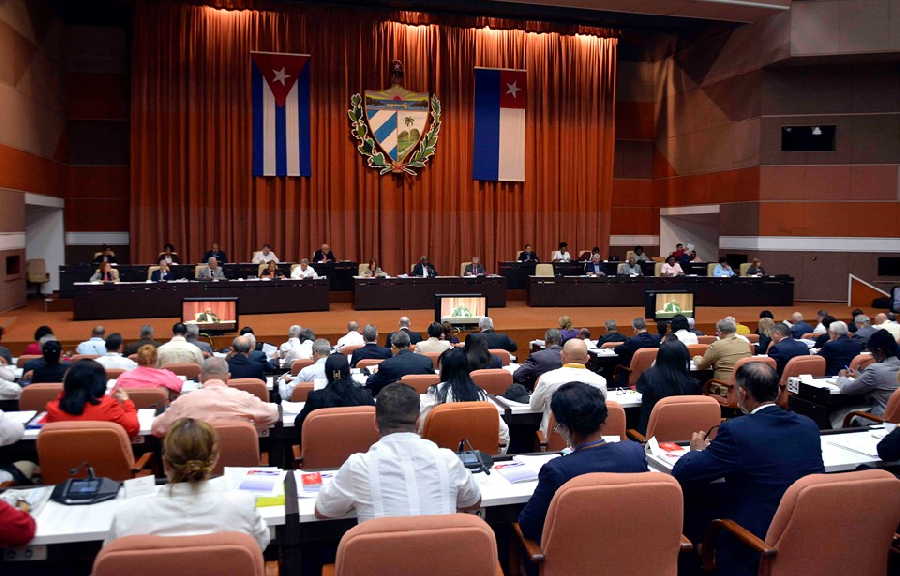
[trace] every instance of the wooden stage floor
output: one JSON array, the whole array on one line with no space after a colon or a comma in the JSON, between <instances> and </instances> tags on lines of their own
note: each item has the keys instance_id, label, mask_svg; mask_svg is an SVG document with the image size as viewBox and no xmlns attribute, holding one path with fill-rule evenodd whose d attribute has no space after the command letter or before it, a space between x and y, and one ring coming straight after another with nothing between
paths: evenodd
<instances>
[{"instance_id":1,"label":"wooden stage floor","mask_svg":"<svg viewBox=\"0 0 900 576\"><path fill-rule=\"evenodd\" d=\"M167 340L176 318L154 318L96 321L73 321L71 310L43 312L43 300L31 299L27 306L0 314L0 323L5 329L3 344L11 349L14 354L19 354L32 339L35 328L43 324L50 325L67 350L88 337L93 326L101 323L109 332L121 332L127 341L135 339L141 326L147 323L154 327L156 340ZM289 314L245 315L240 318L241 326L252 326L258 337L275 345L284 341L288 326L295 324L310 328L319 336L327 338L332 342L345 333L347 321L356 320L362 325L373 322L384 335L396 329L398 317L410 316L414 331L424 332L433 317L433 310L418 310L354 311L350 302L332 302L330 311ZM498 331L507 332L523 351L531 339L542 338L545 329L556 326L560 315L569 315L576 327L588 327L594 337L602 333L603 322L608 319L616 320L622 332L630 335L630 323L633 318L644 315L642 307L586 307L530 308L522 300L509 300L507 307L488 310ZM697 326L705 333L714 333L714 323L723 316L733 315L741 322L755 329L760 307L698 307ZM770 307L778 320L788 317L795 311L800 311L808 319L814 318L817 310L824 309L840 319L848 321L852 308L840 303L828 302L801 302L792 307ZM230 344L230 335L215 338L215 347L224 347ZM867 314L878 313L873 309L866 309Z\"/></svg>"}]
</instances>

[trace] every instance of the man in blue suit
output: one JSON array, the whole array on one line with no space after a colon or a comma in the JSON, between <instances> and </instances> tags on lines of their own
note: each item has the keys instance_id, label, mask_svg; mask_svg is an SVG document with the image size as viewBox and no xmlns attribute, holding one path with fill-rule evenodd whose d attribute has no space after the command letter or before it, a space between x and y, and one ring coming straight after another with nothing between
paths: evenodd
<instances>
[{"instance_id":1,"label":"man in blue suit","mask_svg":"<svg viewBox=\"0 0 900 576\"><path fill-rule=\"evenodd\" d=\"M791 329L781 322L772 328L771 334L772 344L769 348L768 355L776 361L778 374L782 374L787 363L793 358L797 356L808 356L810 353L809 347L804 343L791 337Z\"/></svg>"},{"instance_id":2,"label":"man in blue suit","mask_svg":"<svg viewBox=\"0 0 900 576\"><path fill-rule=\"evenodd\" d=\"M350 363L351 367L357 367L360 360L367 359L375 359L386 360L392 357L390 348L382 347L377 344L377 337L378 335L376 327L372 325L366 325L363 331L364 345L353 352Z\"/></svg>"},{"instance_id":3,"label":"man in blue suit","mask_svg":"<svg viewBox=\"0 0 900 576\"><path fill-rule=\"evenodd\" d=\"M626 340L625 343L615 348L617 359L617 364L628 367L636 350L643 348L659 348L660 344L660 337L647 332L646 323L644 318L635 318L632 322L632 328L635 334ZM627 372L622 372L616 385L623 386L627 384L628 376Z\"/></svg>"},{"instance_id":4,"label":"man in blue suit","mask_svg":"<svg viewBox=\"0 0 900 576\"><path fill-rule=\"evenodd\" d=\"M691 510L696 504L708 504L709 494L698 495L698 484L706 491L715 480L725 478L725 484L719 509L713 517L732 519L759 537L763 538L787 488L800 478L809 474L824 472L819 430L813 421L807 417L780 408L775 404L779 391L779 377L775 370L763 363L747 363L736 372L737 405L748 415L728 420L719 427L718 436L710 443L703 431L693 434L690 452L679 458L672 473L686 491L686 515L696 514ZM717 545L717 562L720 574L739 575L757 573L758 556L723 533Z\"/></svg>"},{"instance_id":5,"label":"man in blue suit","mask_svg":"<svg viewBox=\"0 0 900 576\"><path fill-rule=\"evenodd\" d=\"M848 334L848 325L842 321L833 321L828 328L830 339L823 346L818 354L826 359L826 377L836 376L843 369L848 368L854 357L862 351L863 345L860 341L851 339Z\"/></svg>"},{"instance_id":6,"label":"man in blue suit","mask_svg":"<svg viewBox=\"0 0 900 576\"><path fill-rule=\"evenodd\" d=\"M802 337L803 334L810 333L814 331L813 327L804 321L802 314L798 312L794 312L791 321L791 332L793 337L798 339Z\"/></svg>"},{"instance_id":7,"label":"man in blue suit","mask_svg":"<svg viewBox=\"0 0 900 576\"><path fill-rule=\"evenodd\" d=\"M519 523L525 537L540 542L547 511L557 490L567 482L579 475L597 472L639 473L648 470L643 446L630 440L608 443L604 441L601 429L608 416L608 412L602 390L578 381L564 384L552 395L551 409L556 419L559 431L573 449L572 453L552 460L543 465L539 473L539 482L532 496L519 515Z\"/></svg>"},{"instance_id":8,"label":"man in blue suit","mask_svg":"<svg viewBox=\"0 0 900 576\"><path fill-rule=\"evenodd\" d=\"M246 335L235 337L232 344L233 353L227 360L231 377L235 379L242 378L255 378L265 381L265 364L250 359L252 340Z\"/></svg>"},{"instance_id":9,"label":"man in blue suit","mask_svg":"<svg viewBox=\"0 0 900 576\"><path fill-rule=\"evenodd\" d=\"M392 348L395 352L394 356L379 364L377 372L368 378L366 386L376 398L382 388L401 379L404 375L427 374L435 374L431 358L423 355L414 353L409 347L410 343L409 335L400 330L391 337Z\"/></svg>"}]
</instances>

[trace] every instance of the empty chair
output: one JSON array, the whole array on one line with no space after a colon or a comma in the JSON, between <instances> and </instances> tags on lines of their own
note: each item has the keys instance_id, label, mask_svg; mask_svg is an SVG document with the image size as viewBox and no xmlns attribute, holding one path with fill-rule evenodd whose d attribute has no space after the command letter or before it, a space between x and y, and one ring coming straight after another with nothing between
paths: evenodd
<instances>
[{"instance_id":1,"label":"empty chair","mask_svg":"<svg viewBox=\"0 0 900 576\"><path fill-rule=\"evenodd\" d=\"M617 402L608 400L606 402L608 413L607 419L601 428L601 434L604 436L617 436L622 439L626 438L626 415L624 410ZM555 416L551 411L549 422L549 438L545 437L542 430L538 429L536 433L540 447L545 450L551 452L558 452L566 447L566 443L562 436L555 430L556 424Z\"/></svg>"},{"instance_id":2,"label":"empty chair","mask_svg":"<svg viewBox=\"0 0 900 576\"><path fill-rule=\"evenodd\" d=\"M535 269L534 275L540 277L551 277L555 276L554 266L550 263L537 263Z\"/></svg>"},{"instance_id":3,"label":"empty chair","mask_svg":"<svg viewBox=\"0 0 900 576\"><path fill-rule=\"evenodd\" d=\"M734 369L729 375L728 380L710 379L704 384L703 393L715 399L724 407L736 410L737 404L735 388L735 375L740 367L751 362L762 362L767 364L777 371L777 363L775 359L767 356L750 356L738 360L734 365Z\"/></svg>"},{"instance_id":4,"label":"empty chair","mask_svg":"<svg viewBox=\"0 0 900 576\"><path fill-rule=\"evenodd\" d=\"M247 421L235 420L209 422L215 430L218 437L218 443L219 457L211 473L215 476L223 474L225 467L255 467L260 465L260 454L258 434L253 424Z\"/></svg>"},{"instance_id":5,"label":"empty chair","mask_svg":"<svg viewBox=\"0 0 900 576\"><path fill-rule=\"evenodd\" d=\"M296 384L292 392L291 397L289 400L293 402L304 402L307 400L309 393L314 390L314 382L301 382Z\"/></svg>"},{"instance_id":6,"label":"empty chair","mask_svg":"<svg viewBox=\"0 0 900 576\"><path fill-rule=\"evenodd\" d=\"M493 355L498 357L501 361L501 366L506 366L510 364L511 360L511 356L510 352L505 349L499 348L489 348L489 353Z\"/></svg>"},{"instance_id":7,"label":"empty chair","mask_svg":"<svg viewBox=\"0 0 900 576\"><path fill-rule=\"evenodd\" d=\"M63 390L63 383L39 383L31 384L23 388L19 400L19 410L34 410L41 411L45 409L47 402L57 399Z\"/></svg>"},{"instance_id":8,"label":"empty chair","mask_svg":"<svg viewBox=\"0 0 900 576\"><path fill-rule=\"evenodd\" d=\"M253 537L241 532L219 532L214 534L167 536L140 535L117 538L103 547L95 559L92 572L93 576L157 576L161 574L175 575L189 573L193 576L218 576L225 574L232 576L265 576L264 561L259 545Z\"/></svg>"},{"instance_id":9,"label":"empty chair","mask_svg":"<svg viewBox=\"0 0 900 576\"><path fill-rule=\"evenodd\" d=\"M46 270L46 261L42 258L36 258L26 260L26 276L27 284L36 286L36 292L40 295L43 285L49 282L50 277Z\"/></svg>"},{"instance_id":10,"label":"empty chair","mask_svg":"<svg viewBox=\"0 0 900 576\"><path fill-rule=\"evenodd\" d=\"M453 402L436 405L431 411L424 424L422 437L431 440L441 447L456 451L459 447L460 441L466 439L473 448L491 454L497 454L499 450L499 424L497 408L491 402Z\"/></svg>"},{"instance_id":11,"label":"empty chair","mask_svg":"<svg viewBox=\"0 0 900 576\"><path fill-rule=\"evenodd\" d=\"M658 348L640 348L635 351L628 367L617 365L616 368L617 371L626 371L629 373L628 382L628 387L635 388L640 377L654 362L658 353Z\"/></svg>"},{"instance_id":12,"label":"empty chair","mask_svg":"<svg viewBox=\"0 0 900 576\"><path fill-rule=\"evenodd\" d=\"M292 376L297 376L302 369L314 363L314 359L310 358L300 359L294 360L291 364L290 370Z\"/></svg>"},{"instance_id":13,"label":"empty chair","mask_svg":"<svg viewBox=\"0 0 900 576\"><path fill-rule=\"evenodd\" d=\"M228 386L243 390L256 396L265 402L269 402L269 392L267 388L266 382L257 378L238 378L228 380Z\"/></svg>"},{"instance_id":14,"label":"empty chair","mask_svg":"<svg viewBox=\"0 0 900 576\"><path fill-rule=\"evenodd\" d=\"M137 409L151 409L166 408L169 403L169 397L167 389L159 387L157 388L130 388L126 390L130 399L134 404Z\"/></svg>"},{"instance_id":15,"label":"empty chair","mask_svg":"<svg viewBox=\"0 0 900 576\"><path fill-rule=\"evenodd\" d=\"M539 565L542 576L602 574L642 574L658 576L676 576L678 556L683 547L689 547L682 536L683 500L682 491L677 481L672 476L651 472L637 473L594 473L577 476L558 489L549 507L540 543L525 539L518 524L513 527L529 559ZM598 537L595 529L598 525L614 527Z\"/></svg>"},{"instance_id":16,"label":"empty chair","mask_svg":"<svg viewBox=\"0 0 900 576\"><path fill-rule=\"evenodd\" d=\"M170 363L162 366L161 368L169 370L179 376L183 376L189 380L197 380L200 372L200 366L197 364L189 362L180 362L178 363Z\"/></svg>"},{"instance_id":17,"label":"empty chair","mask_svg":"<svg viewBox=\"0 0 900 576\"><path fill-rule=\"evenodd\" d=\"M76 477L86 477L86 471L80 468L85 461L92 466L97 475L120 481L132 478L145 467L151 457L151 453L145 453L136 462L133 454L131 442L123 427L116 423L95 421L70 421L45 424L37 437L37 450L44 484L58 484L71 477L70 469L79 469Z\"/></svg>"},{"instance_id":18,"label":"empty chair","mask_svg":"<svg viewBox=\"0 0 900 576\"><path fill-rule=\"evenodd\" d=\"M871 354L859 354L854 357L849 366L849 368L858 372L862 371L870 364L874 362L874 356Z\"/></svg>"},{"instance_id":19,"label":"empty chair","mask_svg":"<svg viewBox=\"0 0 900 576\"><path fill-rule=\"evenodd\" d=\"M429 387L434 386L440 383L440 377L436 374L432 375L406 375L401 378L401 382L414 388L419 394L423 394L427 393Z\"/></svg>"},{"instance_id":20,"label":"empty chair","mask_svg":"<svg viewBox=\"0 0 900 576\"><path fill-rule=\"evenodd\" d=\"M379 432L376 423L374 406L352 406L345 407L316 409L309 413L302 425L300 455L298 462L305 469L339 468L350 455L356 453L365 453L379 439Z\"/></svg>"},{"instance_id":21,"label":"empty chair","mask_svg":"<svg viewBox=\"0 0 900 576\"><path fill-rule=\"evenodd\" d=\"M408 576L499 576L503 574L498 561L496 540L492 529L479 517L467 514L453 514L384 518L377 518L356 526L345 533L338 547L335 564L323 567L322 576L369 576L380 574L401 574Z\"/></svg>"},{"instance_id":22,"label":"empty chair","mask_svg":"<svg viewBox=\"0 0 900 576\"><path fill-rule=\"evenodd\" d=\"M719 403L714 399L708 396L698 395L681 395L665 397L658 401L651 412L646 431L644 435L632 429L628 429L628 434L637 440L643 442L654 436L659 442L670 441L681 441L690 440L694 432L705 431L721 423L721 412Z\"/></svg>"},{"instance_id":23,"label":"empty chair","mask_svg":"<svg viewBox=\"0 0 900 576\"><path fill-rule=\"evenodd\" d=\"M509 371L502 369L481 369L470 372L470 377L475 384L489 394L497 395L501 395L505 393L513 383L513 379L512 375Z\"/></svg>"},{"instance_id":24,"label":"empty chair","mask_svg":"<svg viewBox=\"0 0 900 576\"><path fill-rule=\"evenodd\" d=\"M814 574L818 576L886 576L892 540L900 518L900 481L885 470L864 470L837 474L812 474L799 479L786 490L763 541L730 519L714 520L703 546L704 565L710 570L714 568L714 549L720 532L726 531L738 536L732 540L749 547L761 555L760 573L772 576L792 576L800 574ZM854 527L846 530L834 528L839 526Z\"/></svg>"},{"instance_id":25,"label":"empty chair","mask_svg":"<svg viewBox=\"0 0 900 576\"><path fill-rule=\"evenodd\" d=\"M717 340L717 336L707 335L699 335L698 338L698 344L704 344L709 345Z\"/></svg>"},{"instance_id":26,"label":"empty chair","mask_svg":"<svg viewBox=\"0 0 900 576\"><path fill-rule=\"evenodd\" d=\"M790 359L786 365L781 376L779 384L782 387L786 387L789 378L807 374L811 375L815 378L825 378L826 362L823 357L816 355L809 356L797 356Z\"/></svg>"}]
</instances>

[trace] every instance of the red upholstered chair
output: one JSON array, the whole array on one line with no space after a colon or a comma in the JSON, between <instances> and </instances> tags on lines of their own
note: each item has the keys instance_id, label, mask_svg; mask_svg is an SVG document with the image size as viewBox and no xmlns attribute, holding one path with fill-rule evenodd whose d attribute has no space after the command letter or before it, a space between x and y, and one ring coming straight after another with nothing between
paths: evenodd
<instances>
[{"instance_id":1,"label":"red upholstered chair","mask_svg":"<svg viewBox=\"0 0 900 576\"><path fill-rule=\"evenodd\" d=\"M809 374L816 378L825 378L826 362L823 357L816 355L810 355L808 356L798 356L791 358L785 366L780 379L779 386L780 391L777 403L780 407L787 409L789 406L789 394L787 388L788 379L802 375Z\"/></svg>"},{"instance_id":2,"label":"red upholstered chair","mask_svg":"<svg viewBox=\"0 0 900 576\"><path fill-rule=\"evenodd\" d=\"M401 382L412 387L420 394L426 394L429 387L434 386L440 383L440 378L437 374L433 375L406 375L401 378Z\"/></svg>"},{"instance_id":3,"label":"red upholstered chair","mask_svg":"<svg viewBox=\"0 0 900 576\"><path fill-rule=\"evenodd\" d=\"M509 371L502 369L488 369L474 370L469 374L472 380L476 385L484 390L489 394L497 395L501 395L505 393L513 383L512 375Z\"/></svg>"},{"instance_id":4,"label":"red upholstered chair","mask_svg":"<svg viewBox=\"0 0 900 576\"><path fill-rule=\"evenodd\" d=\"M704 565L710 571L715 568L714 551L719 534L723 531L731 533L736 541L761 554L760 574L770 576L792 576L803 574L822 576L883 576L887 574L888 557L900 516L900 481L886 470L864 470L837 474L812 474L797 480L783 495L778 509L763 540L730 519L714 520L703 546ZM853 529L836 529L836 527L853 527Z\"/></svg>"},{"instance_id":5,"label":"red upholstered chair","mask_svg":"<svg viewBox=\"0 0 900 576\"><path fill-rule=\"evenodd\" d=\"M170 370L170 371L179 376L183 376L189 380L197 380L200 373L200 366L197 364L189 362L180 362L176 363L171 363L161 366L161 368Z\"/></svg>"},{"instance_id":6,"label":"red upholstered chair","mask_svg":"<svg viewBox=\"0 0 900 576\"><path fill-rule=\"evenodd\" d=\"M362 369L377 365L383 362L383 359L374 359L369 358L358 361L357 367L362 370Z\"/></svg>"},{"instance_id":7,"label":"red upholstered chair","mask_svg":"<svg viewBox=\"0 0 900 576\"><path fill-rule=\"evenodd\" d=\"M437 405L429 414L424 425L422 437L431 440L441 447L456 451L461 440L467 439L474 449L491 454L498 454L499 421L497 408L491 402L453 402Z\"/></svg>"},{"instance_id":8,"label":"red upholstered chair","mask_svg":"<svg viewBox=\"0 0 900 576\"><path fill-rule=\"evenodd\" d=\"M363 347L361 345L357 345L355 346L345 346L339 351L344 355L348 356L348 361L350 356L352 356L353 352Z\"/></svg>"},{"instance_id":9,"label":"red upholstered chair","mask_svg":"<svg viewBox=\"0 0 900 576\"><path fill-rule=\"evenodd\" d=\"M162 387L154 388L127 388L126 391L129 397L135 405L136 409L149 409L166 408L169 403L169 395L168 390Z\"/></svg>"},{"instance_id":10,"label":"red upholstered chair","mask_svg":"<svg viewBox=\"0 0 900 576\"><path fill-rule=\"evenodd\" d=\"M703 393L713 398L719 402L722 407L733 409L737 408L736 394L735 389L735 375L738 369L747 363L756 362L766 363L774 369L777 369L777 364L775 360L767 356L750 356L738 360L735 364L733 371L726 380L721 380L714 378L710 379L703 385Z\"/></svg>"},{"instance_id":11,"label":"red upholstered chair","mask_svg":"<svg viewBox=\"0 0 900 576\"><path fill-rule=\"evenodd\" d=\"M366 452L378 439L379 435L375 418L375 408L371 406L345 407L317 409L309 413L302 425L301 444L297 466L307 469L339 468L351 454Z\"/></svg>"},{"instance_id":12,"label":"red upholstered chair","mask_svg":"<svg viewBox=\"0 0 900 576\"><path fill-rule=\"evenodd\" d=\"M439 367L439 360L442 352L425 352L421 354L431 359L433 367L436 371Z\"/></svg>"},{"instance_id":13,"label":"red upholstered chair","mask_svg":"<svg viewBox=\"0 0 900 576\"><path fill-rule=\"evenodd\" d=\"M858 416L876 423L881 423L886 422L896 424L900 424L900 387L891 394L885 409L883 415L879 416L866 411L854 411L848 414L845 418L843 425L845 427L849 426L853 418Z\"/></svg>"},{"instance_id":14,"label":"red upholstered chair","mask_svg":"<svg viewBox=\"0 0 900 576\"><path fill-rule=\"evenodd\" d=\"M73 363L80 360L93 359L99 358L99 354L76 354L71 357L70 361Z\"/></svg>"},{"instance_id":15,"label":"red upholstered chair","mask_svg":"<svg viewBox=\"0 0 900 576\"><path fill-rule=\"evenodd\" d=\"M687 346L690 358L697 356L701 356L705 355L706 351L709 347L709 344L693 344Z\"/></svg>"},{"instance_id":16,"label":"red upholstered chair","mask_svg":"<svg viewBox=\"0 0 900 576\"><path fill-rule=\"evenodd\" d=\"M622 371L627 371L629 375L628 378L628 386L634 388L643 373L655 362L658 352L658 348L642 348L636 350L633 355L629 366L625 367L621 365L617 365L615 370L617 374Z\"/></svg>"},{"instance_id":17,"label":"red upholstered chair","mask_svg":"<svg viewBox=\"0 0 900 576\"><path fill-rule=\"evenodd\" d=\"M607 400L608 417L601 429L602 436L617 436L622 439L626 438L626 414L623 408L617 402L613 401ZM549 430L549 438L545 437L542 430L538 429L536 433L539 445L543 451L558 452L566 447L566 442L559 433L555 431L556 421L554 415L551 410L548 428Z\"/></svg>"},{"instance_id":18,"label":"red upholstered chair","mask_svg":"<svg viewBox=\"0 0 900 576\"><path fill-rule=\"evenodd\" d=\"M41 411L45 409L47 402L54 400L63 392L63 383L37 383L31 384L23 388L19 400L19 410L32 410Z\"/></svg>"},{"instance_id":19,"label":"red upholstered chair","mask_svg":"<svg viewBox=\"0 0 900 576\"><path fill-rule=\"evenodd\" d=\"M808 340L815 340L817 339L817 335L812 332L808 332L810 333L806 333L802 334L801 339Z\"/></svg>"},{"instance_id":20,"label":"red upholstered chair","mask_svg":"<svg viewBox=\"0 0 900 576\"><path fill-rule=\"evenodd\" d=\"M258 432L251 422L240 420L215 420L209 423L216 431L218 438L219 458L211 475L223 475L225 467L253 467L260 466L261 462Z\"/></svg>"},{"instance_id":21,"label":"red upholstered chair","mask_svg":"<svg viewBox=\"0 0 900 576\"><path fill-rule=\"evenodd\" d=\"M668 396L658 401L651 412L646 431L643 435L633 429L628 429L628 434L634 439L644 442L651 437L655 437L661 442L690 440L694 432L705 431L721 423L721 412L719 404L716 400L708 396L698 395Z\"/></svg>"},{"instance_id":22,"label":"red upholstered chair","mask_svg":"<svg viewBox=\"0 0 900 576\"><path fill-rule=\"evenodd\" d=\"M305 359L300 359L294 360L291 364L290 370L292 376L297 376L301 370L305 367L313 364L314 360L310 358Z\"/></svg>"},{"instance_id":23,"label":"red upholstered chair","mask_svg":"<svg viewBox=\"0 0 900 576\"><path fill-rule=\"evenodd\" d=\"M756 344L758 343L760 338L759 334L753 333L749 333L751 334L746 334L745 337L749 340L751 344Z\"/></svg>"},{"instance_id":24,"label":"red upholstered chair","mask_svg":"<svg viewBox=\"0 0 900 576\"><path fill-rule=\"evenodd\" d=\"M103 547L95 559L92 572L93 576L157 576L162 573L171 576L185 575L198 576L265 576L264 560L259 545L254 538L245 533L233 532L186 536L162 536L140 535L117 538Z\"/></svg>"},{"instance_id":25,"label":"red upholstered chair","mask_svg":"<svg viewBox=\"0 0 900 576\"><path fill-rule=\"evenodd\" d=\"M82 463L87 462L93 467L97 475L120 481L132 478L146 466L151 456L149 452L144 454L135 462L130 439L122 426L112 422L90 421L72 421L45 424L37 437L37 449L43 482L47 484L58 484L71 477L69 470L81 467ZM87 473L82 470L77 477L84 477Z\"/></svg>"},{"instance_id":26,"label":"red upholstered chair","mask_svg":"<svg viewBox=\"0 0 900 576\"><path fill-rule=\"evenodd\" d=\"M500 358L502 366L506 366L510 364L511 360L511 356L510 352L505 349L499 348L493 348L489 349L490 354L491 354Z\"/></svg>"},{"instance_id":27,"label":"red upholstered chair","mask_svg":"<svg viewBox=\"0 0 900 576\"><path fill-rule=\"evenodd\" d=\"M17 358L16 365L17 368L23 368L26 363L32 360L38 359L43 357L40 355L22 355Z\"/></svg>"},{"instance_id":28,"label":"red upholstered chair","mask_svg":"<svg viewBox=\"0 0 900 576\"><path fill-rule=\"evenodd\" d=\"M863 370L867 367L874 362L874 358L872 354L859 354L854 357L849 366L849 368L858 372Z\"/></svg>"},{"instance_id":29,"label":"red upholstered chair","mask_svg":"<svg viewBox=\"0 0 900 576\"><path fill-rule=\"evenodd\" d=\"M529 561L539 564L541 576L565 576L595 574L674 576L677 572L678 556L682 550L690 549L690 543L682 536L683 502L682 491L677 481L669 475L652 472L637 473L594 473L577 476L557 490L548 509L540 543L525 538L518 524L514 524L514 529ZM601 539L592 528L599 525L616 526L615 530L607 531Z\"/></svg>"},{"instance_id":30,"label":"red upholstered chair","mask_svg":"<svg viewBox=\"0 0 900 576\"><path fill-rule=\"evenodd\" d=\"M309 393L314 390L314 382L299 382L293 389L290 401L295 402L304 402L307 400Z\"/></svg>"},{"instance_id":31,"label":"red upholstered chair","mask_svg":"<svg viewBox=\"0 0 900 576\"><path fill-rule=\"evenodd\" d=\"M231 387L239 389L252 394L256 396L265 402L269 402L270 400L266 382L257 378L238 378L228 380L227 385Z\"/></svg>"},{"instance_id":32,"label":"red upholstered chair","mask_svg":"<svg viewBox=\"0 0 900 576\"><path fill-rule=\"evenodd\" d=\"M623 342L607 342L603 344L602 343L601 348L614 348L618 346L620 346L625 343Z\"/></svg>"},{"instance_id":33,"label":"red upholstered chair","mask_svg":"<svg viewBox=\"0 0 900 576\"><path fill-rule=\"evenodd\" d=\"M113 380L117 380L126 370L119 368L106 368L107 379Z\"/></svg>"},{"instance_id":34,"label":"red upholstered chair","mask_svg":"<svg viewBox=\"0 0 900 576\"><path fill-rule=\"evenodd\" d=\"M718 337L711 335L699 335L698 338L698 344L704 344L709 345L716 341Z\"/></svg>"},{"instance_id":35,"label":"red upholstered chair","mask_svg":"<svg viewBox=\"0 0 900 576\"><path fill-rule=\"evenodd\" d=\"M371 576L377 574L401 574L408 576L502 576L503 572L499 564L494 532L480 517L466 514L377 518L356 526L345 533L339 544L335 564L323 566L322 576Z\"/></svg>"}]
</instances>

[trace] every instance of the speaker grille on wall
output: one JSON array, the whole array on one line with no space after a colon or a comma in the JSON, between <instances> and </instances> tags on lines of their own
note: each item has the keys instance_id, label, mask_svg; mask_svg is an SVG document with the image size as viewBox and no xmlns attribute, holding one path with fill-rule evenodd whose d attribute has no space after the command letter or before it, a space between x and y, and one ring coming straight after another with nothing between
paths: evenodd
<instances>
[{"instance_id":1,"label":"speaker grille on wall","mask_svg":"<svg viewBox=\"0 0 900 576\"><path fill-rule=\"evenodd\" d=\"M781 151L834 151L836 139L836 125L816 125L814 126L781 126Z\"/></svg>"}]
</instances>

